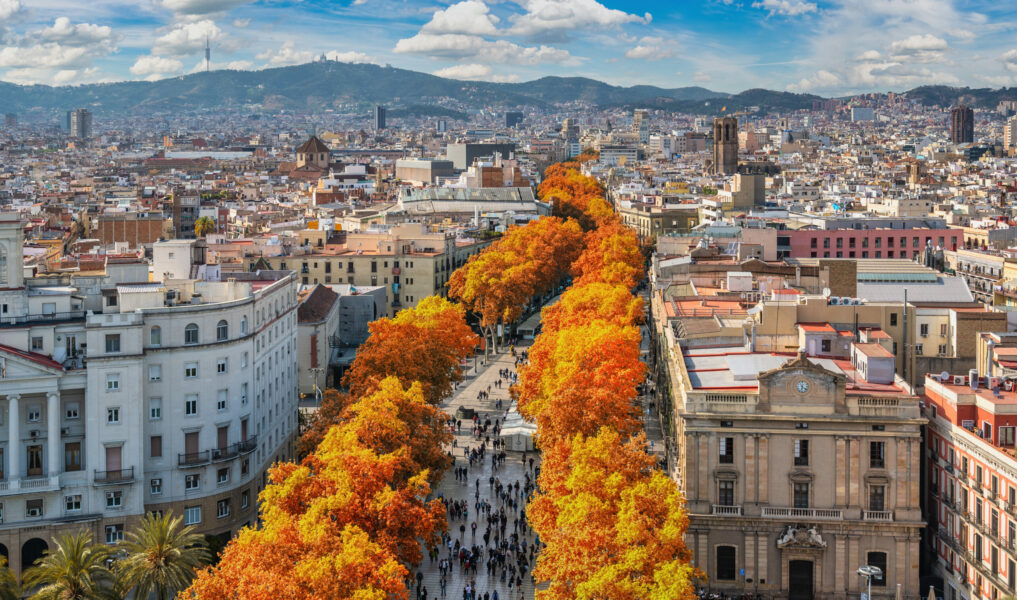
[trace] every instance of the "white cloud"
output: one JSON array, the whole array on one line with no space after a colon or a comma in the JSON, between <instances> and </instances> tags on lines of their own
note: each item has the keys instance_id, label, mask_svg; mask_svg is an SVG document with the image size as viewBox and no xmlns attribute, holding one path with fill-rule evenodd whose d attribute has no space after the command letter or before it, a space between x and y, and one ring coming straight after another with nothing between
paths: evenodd
<instances>
[{"instance_id":1,"label":"white cloud","mask_svg":"<svg viewBox=\"0 0 1017 600\"><path fill-rule=\"evenodd\" d=\"M1012 72L1017 72L1017 49L1011 49L1003 54L1000 58L1000 60L1003 64L1004 68Z\"/></svg>"},{"instance_id":2,"label":"white cloud","mask_svg":"<svg viewBox=\"0 0 1017 600\"><path fill-rule=\"evenodd\" d=\"M290 40L283 43L279 50L267 50L256 55L257 60L267 61L265 66L277 67L282 66L286 66L310 62L314 57L312 52L308 51L295 49L295 42Z\"/></svg>"},{"instance_id":3,"label":"white cloud","mask_svg":"<svg viewBox=\"0 0 1017 600\"><path fill-rule=\"evenodd\" d=\"M882 55L876 50L868 50L855 57L855 61L864 62L877 61L882 59Z\"/></svg>"},{"instance_id":4,"label":"white cloud","mask_svg":"<svg viewBox=\"0 0 1017 600\"><path fill-rule=\"evenodd\" d=\"M838 75L826 70L819 70L812 78L802 78L798 83L789 85L787 90L794 91L808 91L818 89L836 88L844 83Z\"/></svg>"},{"instance_id":5,"label":"white cloud","mask_svg":"<svg viewBox=\"0 0 1017 600\"><path fill-rule=\"evenodd\" d=\"M762 0L751 4L755 8L761 8L768 11L770 15L777 14L787 16L798 16L812 12L816 12L818 8L816 4L812 2L806 2L802 0Z\"/></svg>"},{"instance_id":6,"label":"white cloud","mask_svg":"<svg viewBox=\"0 0 1017 600\"><path fill-rule=\"evenodd\" d=\"M653 19L649 12L641 16L606 7L595 0L519 0L519 4L528 12L511 17L513 24L510 32L519 35L538 35L553 31L564 31L591 28L600 28L615 27L628 23L648 23Z\"/></svg>"},{"instance_id":7,"label":"white cloud","mask_svg":"<svg viewBox=\"0 0 1017 600\"><path fill-rule=\"evenodd\" d=\"M180 15L204 15L226 11L241 5L249 3L252 0L156 0L157 5Z\"/></svg>"},{"instance_id":8,"label":"white cloud","mask_svg":"<svg viewBox=\"0 0 1017 600\"><path fill-rule=\"evenodd\" d=\"M248 27L251 21L248 17L247 19L235 19L232 23L234 27L239 28L244 28Z\"/></svg>"},{"instance_id":9,"label":"white cloud","mask_svg":"<svg viewBox=\"0 0 1017 600\"><path fill-rule=\"evenodd\" d=\"M17 13L21 11L22 7L20 0L0 0L0 21L5 21L13 17Z\"/></svg>"},{"instance_id":10,"label":"white cloud","mask_svg":"<svg viewBox=\"0 0 1017 600\"><path fill-rule=\"evenodd\" d=\"M901 61L926 62L934 62L942 59L945 51L949 49L948 42L931 34L916 35L890 43L889 52L894 60Z\"/></svg>"},{"instance_id":11,"label":"white cloud","mask_svg":"<svg viewBox=\"0 0 1017 600\"><path fill-rule=\"evenodd\" d=\"M220 70L251 70L254 66L253 62L245 60L235 60L222 63L218 63L213 60L207 69L211 71ZM206 69L205 61L201 59L187 72L192 73L204 72Z\"/></svg>"},{"instance_id":12,"label":"white cloud","mask_svg":"<svg viewBox=\"0 0 1017 600\"><path fill-rule=\"evenodd\" d=\"M479 81L489 81L503 83L519 81L519 75L513 74L499 73L495 74L491 66L476 63L456 65L435 71L432 74L439 77L462 80Z\"/></svg>"},{"instance_id":13,"label":"white cloud","mask_svg":"<svg viewBox=\"0 0 1017 600\"><path fill-rule=\"evenodd\" d=\"M196 53L204 48L207 39L211 42L215 42L223 36L222 30L210 19L175 25L173 29L156 39L152 47L152 54L170 56L184 56Z\"/></svg>"},{"instance_id":14,"label":"white cloud","mask_svg":"<svg viewBox=\"0 0 1017 600\"><path fill-rule=\"evenodd\" d=\"M673 41L664 39L660 37L652 37L649 36L641 38L638 45L630 49L625 53L625 57L632 59L659 60L674 57Z\"/></svg>"},{"instance_id":15,"label":"white cloud","mask_svg":"<svg viewBox=\"0 0 1017 600\"><path fill-rule=\"evenodd\" d=\"M183 70L183 65L181 61L175 59L149 55L140 57L130 68L130 73L138 77L145 77L151 79L160 79L168 75L177 73Z\"/></svg>"},{"instance_id":16,"label":"white cloud","mask_svg":"<svg viewBox=\"0 0 1017 600\"><path fill-rule=\"evenodd\" d=\"M0 68L44 68L85 67L90 66L94 58L108 54L104 49L97 52L95 48L68 46L63 46L53 43L48 43L24 47L14 46L8 46L0 49Z\"/></svg>"},{"instance_id":17,"label":"white cloud","mask_svg":"<svg viewBox=\"0 0 1017 600\"><path fill-rule=\"evenodd\" d=\"M437 34L448 33L456 33L478 35L493 35L497 33L496 24L500 19L491 13L487 5L479 0L467 0L451 5L447 9L436 11L429 22L422 27L421 32Z\"/></svg>"},{"instance_id":18,"label":"white cloud","mask_svg":"<svg viewBox=\"0 0 1017 600\"><path fill-rule=\"evenodd\" d=\"M60 85L75 85L93 83L103 83L113 81L109 77L101 73L97 67L92 67L81 69L56 69L31 67L8 70L4 75L3 79L10 82L26 85L37 84Z\"/></svg>"},{"instance_id":19,"label":"white cloud","mask_svg":"<svg viewBox=\"0 0 1017 600\"><path fill-rule=\"evenodd\" d=\"M85 23L74 24L66 17L57 17L52 27L47 27L36 34L41 41L58 43L67 46L82 46L105 43L114 37L111 27Z\"/></svg>"},{"instance_id":20,"label":"white cloud","mask_svg":"<svg viewBox=\"0 0 1017 600\"><path fill-rule=\"evenodd\" d=\"M479 36L456 34L446 34L436 35L424 33L419 33L413 37L399 40L394 50L397 53L421 54L433 57L460 59L469 58L480 63L509 63L533 65L543 63L561 63L569 60L571 56L567 50L542 45L538 47L521 46L505 40L489 41Z\"/></svg>"},{"instance_id":21,"label":"white cloud","mask_svg":"<svg viewBox=\"0 0 1017 600\"><path fill-rule=\"evenodd\" d=\"M694 74L693 81L701 83L708 83L712 81L710 74L703 71L699 71Z\"/></svg>"},{"instance_id":22,"label":"white cloud","mask_svg":"<svg viewBox=\"0 0 1017 600\"><path fill-rule=\"evenodd\" d=\"M374 64L378 65L382 64L377 58L358 51L347 51L343 52L335 51L326 52L326 58L344 63L361 64Z\"/></svg>"}]
</instances>

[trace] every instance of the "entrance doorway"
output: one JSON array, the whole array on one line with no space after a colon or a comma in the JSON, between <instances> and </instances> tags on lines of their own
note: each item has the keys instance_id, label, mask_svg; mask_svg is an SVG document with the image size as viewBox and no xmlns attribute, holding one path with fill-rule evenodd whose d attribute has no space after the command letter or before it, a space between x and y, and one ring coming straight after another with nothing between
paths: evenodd
<instances>
[{"instance_id":1,"label":"entrance doorway","mask_svg":"<svg viewBox=\"0 0 1017 600\"><path fill-rule=\"evenodd\" d=\"M813 596L813 562L806 560L791 560L789 563L789 583L788 581L789 600L812 600Z\"/></svg>"},{"instance_id":2,"label":"entrance doorway","mask_svg":"<svg viewBox=\"0 0 1017 600\"><path fill-rule=\"evenodd\" d=\"M48 544L43 540L39 538L31 538L23 546L21 551L22 557L22 572L26 569L34 565L35 561L42 557L48 549Z\"/></svg>"}]
</instances>

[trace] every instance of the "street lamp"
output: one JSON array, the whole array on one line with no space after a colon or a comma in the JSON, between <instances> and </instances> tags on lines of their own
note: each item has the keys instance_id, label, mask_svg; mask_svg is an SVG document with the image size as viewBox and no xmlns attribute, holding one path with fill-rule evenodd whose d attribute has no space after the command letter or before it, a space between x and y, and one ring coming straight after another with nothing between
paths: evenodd
<instances>
[{"instance_id":1,"label":"street lamp","mask_svg":"<svg viewBox=\"0 0 1017 600\"><path fill-rule=\"evenodd\" d=\"M868 592L866 596L866 600L871 600L871 592L872 580L873 578L882 579L883 573L879 567L868 565L860 567L856 572L867 580Z\"/></svg>"},{"instance_id":2,"label":"street lamp","mask_svg":"<svg viewBox=\"0 0 1017 600\"><path fill-rule=\"evenodd\" d=\"M321 390L317 384L317 380L319 375L325 372L325 369L321 367L312 367L307 369L311 373L313 380L313 386L315 394L316 408L320 408L321 398L322 400L322 394Z\"/></svg>"}]
</instances>

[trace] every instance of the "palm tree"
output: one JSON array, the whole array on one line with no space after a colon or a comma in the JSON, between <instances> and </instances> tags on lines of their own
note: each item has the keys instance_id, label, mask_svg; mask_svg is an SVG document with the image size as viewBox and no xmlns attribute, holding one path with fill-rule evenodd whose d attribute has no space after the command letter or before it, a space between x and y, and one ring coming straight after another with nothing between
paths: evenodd
<instances>
[{"instance_id":1,"label":"palm tree","mask_svg":"<svg viewBox=\"0 0 1017 600\"><path fill-rule=\"evenodd\" d=\"M174 518L171 511L164 515L147 514L136 529L128 533L124 546L129 555L118 564L127 588L134 588L134 598L148 599L154 591L157 600L169 600L187 588L196 574L196 570L211 560L203 536L193 533L193 526L181 527L183 519L180 515Z\"/></svg>"},{"instance_id":2,"label":"palm tree","mask_svg":"<svg viewBox=\"0 0 1017 600\"><path fill-rule=\"evenodd\" d=\"M92 544L92 534L83 530L76 533L69 533L59 536L54 540L55 550L49 551L32 567L26 570L23 576L24 588L36 590L29 596L30 600L95 600L107 597L112 579L112 574L105 565L112 552L104 544Z\"/></svg>"},{"instance_id":3,"label":"palm tree","mask_svg":"<svg viewBox=\"0 0 1017 600\"><path fill-rule=\"evenodd\" d=\"M19 600L21 597L21 588L16 577L11 569L7 566L7 561L5 557L0 556L0 600Z\"/></svg>"},{"instance_id":4,"label":"palm tree","mask_svg":"<svg viewBox=\"0 0 1017 600\"><path fill-rule=\"evenodd\" d=\"M196 236L203 238L208 234L216 232L216 226L214 221L210 217L205 216L198 218L195 222L194 230Z\"/></svg>"}]
</instances>

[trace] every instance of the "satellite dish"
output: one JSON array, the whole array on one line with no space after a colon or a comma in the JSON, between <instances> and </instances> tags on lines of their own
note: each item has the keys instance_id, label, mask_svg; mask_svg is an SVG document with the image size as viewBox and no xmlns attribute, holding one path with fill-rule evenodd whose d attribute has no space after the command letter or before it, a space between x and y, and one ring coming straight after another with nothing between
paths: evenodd
<instances>
[{"instance_id":1,"label":"satellite dish","mask_svg":"<svg viewBox=\"0 0 1017 600\"><path fill-rule=\"evenodd\" d=\"M946 381L949 379L950 375L949 371L945 371L941 372L940 377L941 381Z\"/></svg>"}]
</instances>

